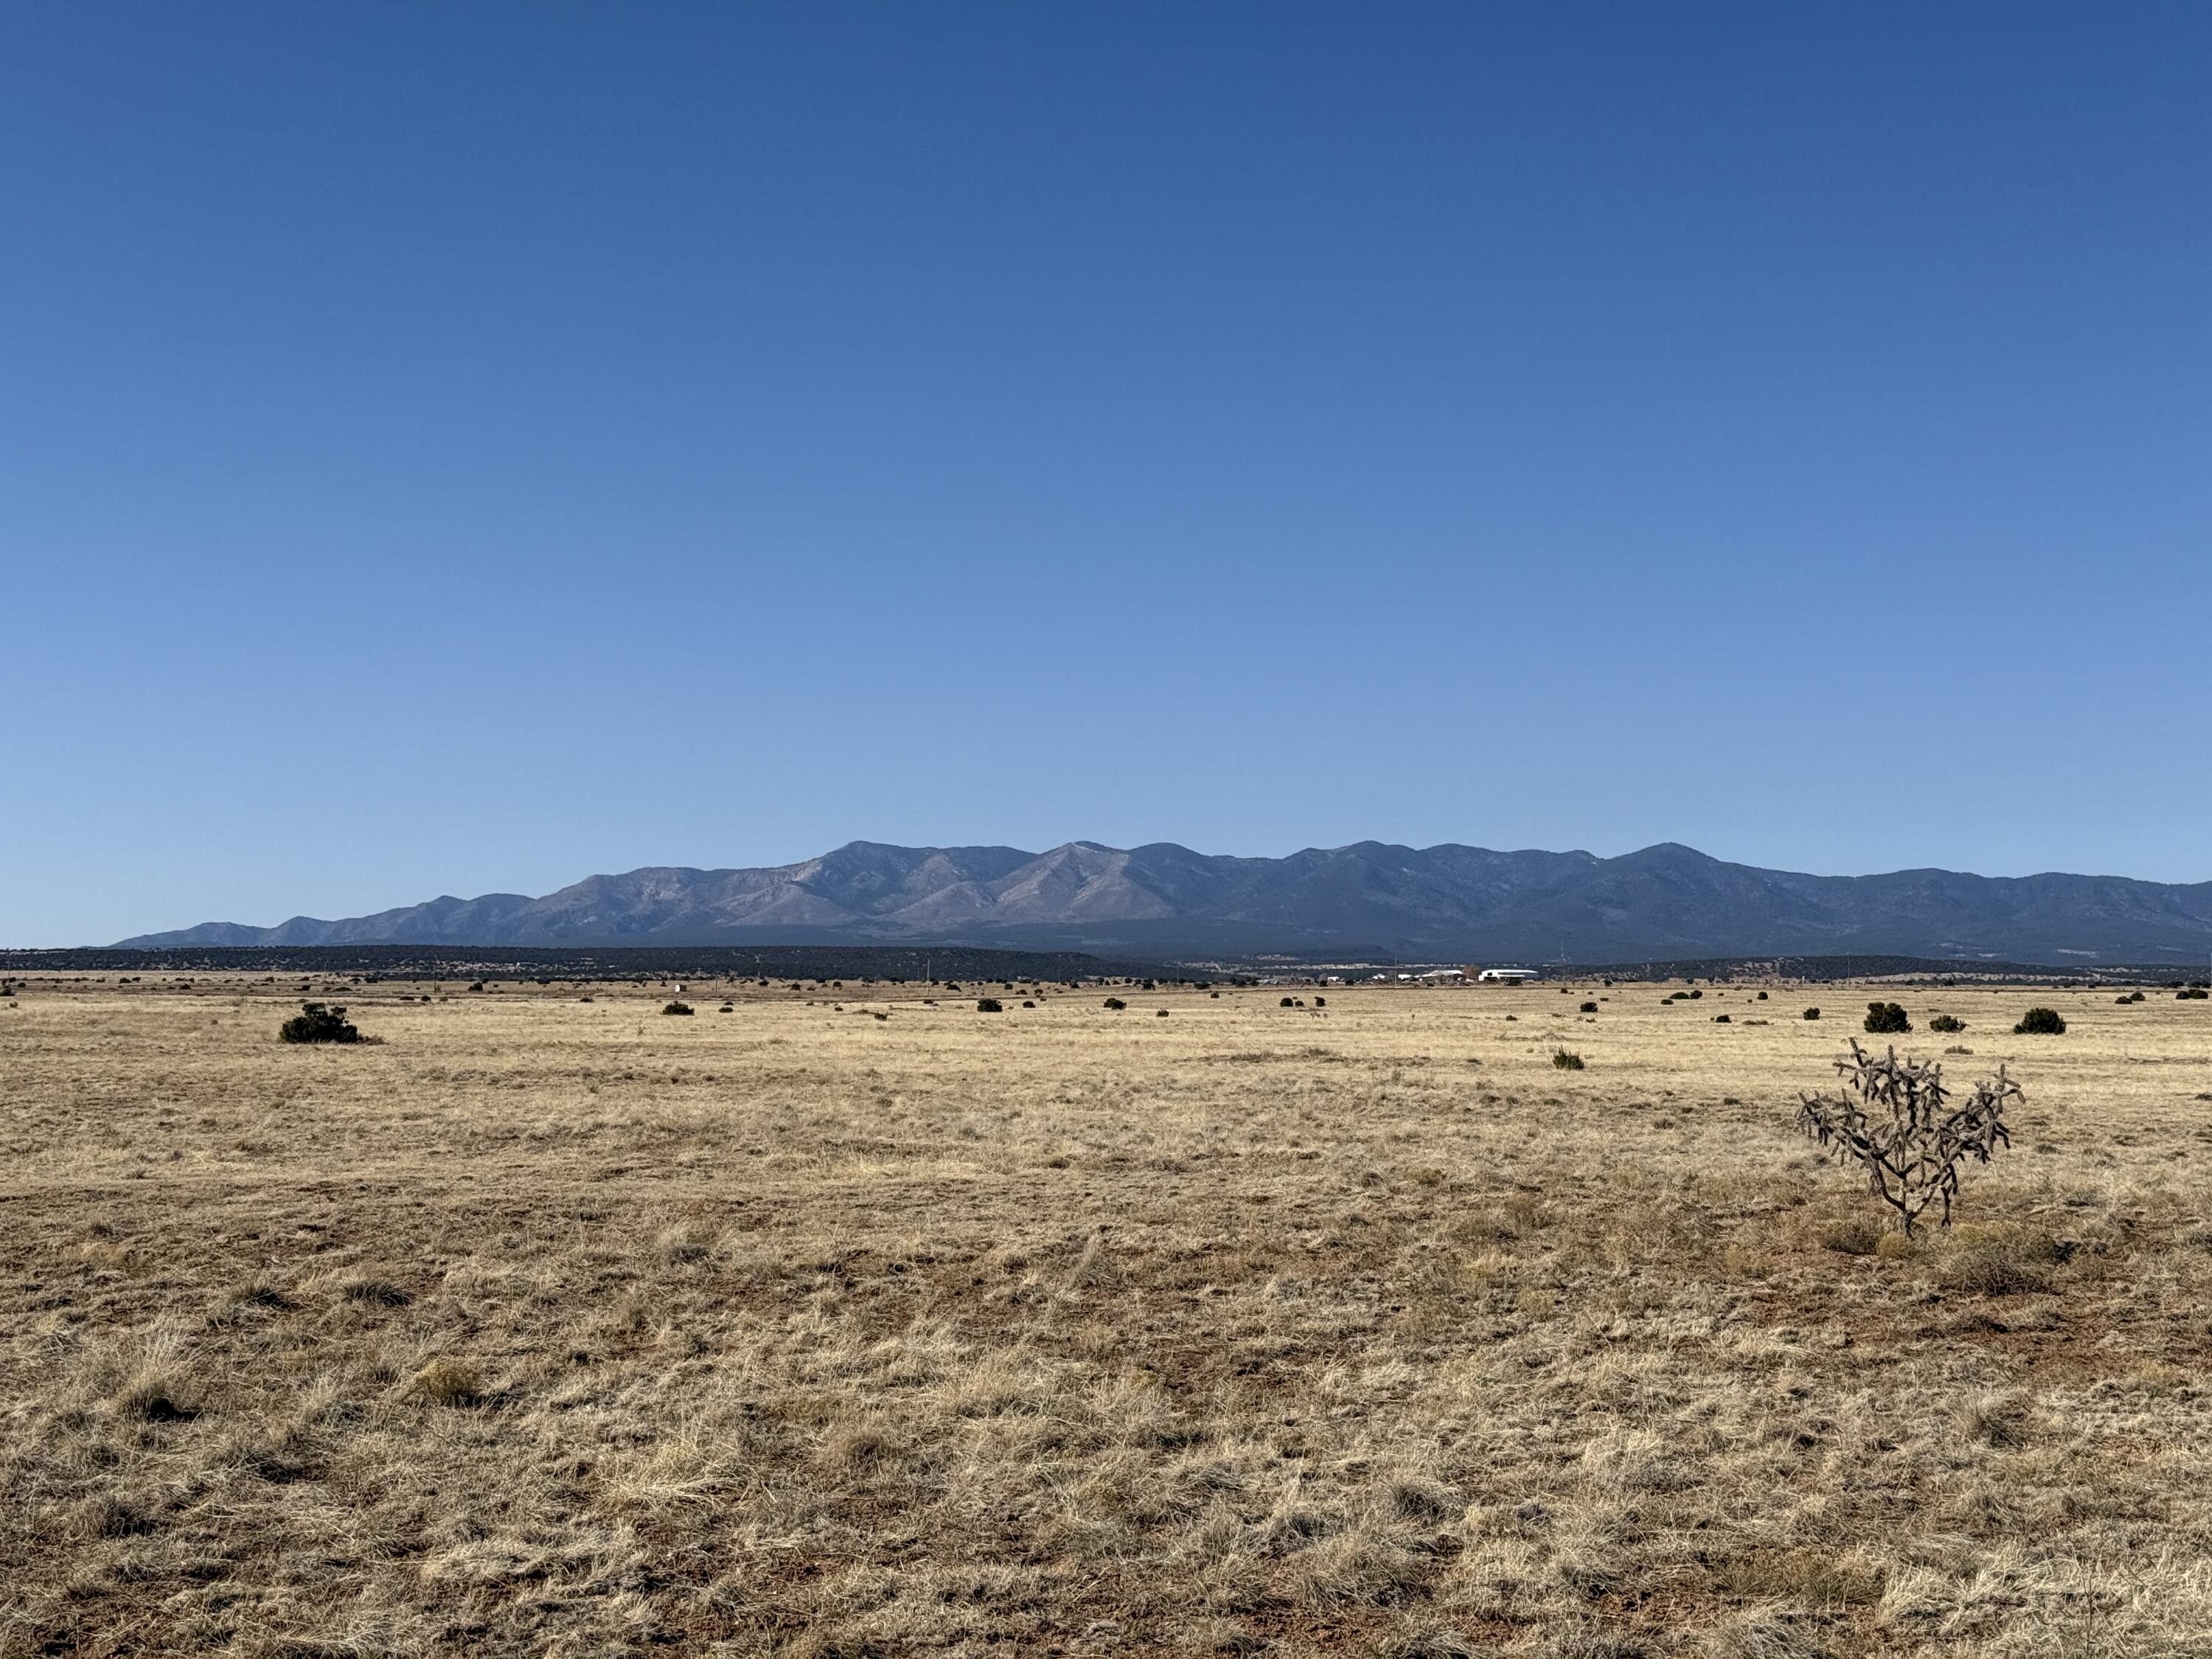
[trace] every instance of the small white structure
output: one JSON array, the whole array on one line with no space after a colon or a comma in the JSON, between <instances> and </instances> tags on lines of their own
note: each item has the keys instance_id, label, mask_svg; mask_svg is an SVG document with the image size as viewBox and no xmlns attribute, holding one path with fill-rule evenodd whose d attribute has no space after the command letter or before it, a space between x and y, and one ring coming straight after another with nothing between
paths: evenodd
<instances>
[{"instance_id":1,"label":"small white structure","mask_svg":"<svg viewBox=\"0 0 2212 1659\"><path fill-rule=\"evenodd\" d=\"M1419 981L1434 983L1462 982L1466 976L1463 969L1454 967L1430 970L1419 975Z\"/></svg>"},{"instance_id":2,"label":"small white structure","mask_svg":"<svg viewBox=\"0 0 2212 1659\"><path fill-rule=\"evenodd\" d=\"M1504 983L1521 983L1538 977L1535 970L1522 969L1490 968L1481 969L1476 976L1478 982Z\"/></svg>"}]
</instances>

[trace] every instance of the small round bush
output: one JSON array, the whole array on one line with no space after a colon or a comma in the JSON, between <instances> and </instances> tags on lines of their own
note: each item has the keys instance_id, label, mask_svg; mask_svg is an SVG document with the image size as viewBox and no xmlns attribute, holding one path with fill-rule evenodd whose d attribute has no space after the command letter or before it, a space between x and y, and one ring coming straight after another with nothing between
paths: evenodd
<instances>
[{"instance_id":1,"label":"small round bush","mask_svg":"<svg viewBox=\"0 0 2212 1659\"><path fill-rule=\"evenodd\" d=\"M1295 1004L1294 1000L1287 995L1279 999L1279 1006L1285 1008L1293 1007Z\"/></svg>"},{"instance_id":2,"label":"small round bush","mask_svg":"<svg viewBox=\"0 0 2212 1659\"><path fill-rule=\"evenodd\" d=\"M664 1006L660 1012L665 1016L692 1016L695 1011L690 1006L678 1000L672 1000Z\"/></svg>"},{"instance_id":3,"label":"small round bush","mask_svg":"<svg viewBox=\"0 0 2212 1659\"><path fill-rule=\"evenodd\" d=\"M1931 1031L1943 1033L1955 1033L1966 1030L1965 1023L1956 1017L1948 1014L1938 1014L1929 1019L1929 1027Z\"/></svg>"},{"instance_id":4,"label":"small round bush","mask_svg":"<svg viewBox=\"0 0 2212 1659\"><path fill-rule=\"evenodd\" d=\"M1713 1017L1713 1023L1732 1023L1730 1015L1723 1013Z\"/></svg>"},{"instance_id":5,"label":"small round bush","mask_svg":"<svg viewBox=\"0 0 2212 1659\"><path fill-rule=\"evenodd\" d=\"M1313 1000L1313 1006L1317 1008L1326 1006L1326 998L1317 995Z\"/></svg>"},{"instance_id":6,"label":"small round bush","mask_svg":"<svg viewBox=\"0 0 2212 1659\"><path fill-rule=\"evenodd\" d=\"M1121 1011L1126 1009L1127 1005L1123 1000L1115 997L1109 997L1104 1000L1104 1007L1110 1011Z\"/></svg>"},{"instance_id":7,"label":"small round bush","mask_svg":"<svg viewBox=\"0 0 2212 1659\"><path fill-rule=\"evenodd\" d=\"M1580 1054L1562 1048L1555 1049L1551 1061L1557 1069L1578 1071L1585 1069L1585 1061Z\"/></svg>"},{"instance_id":8,"label":"small round bush","mask_svg":"<svg viewBox=\"0 0 2212 1659\"><path fill-rule=\"evenodd\" d=\"M318 1002L303 1002L301 1013L283 1022L278 1033L281 1040L289 1043L354 1043L362 1041L358 1028L345 1018L346 1010L342 1006L328 1006Z\"/></svg>"},{"instance_id":9,"label":"small round bush","mask_svg":"<svg viewBox=\"0 0 2212 1659\"><path fill-rule=\"evenodd\" d=\"M2205 1000L2212 996L2212 993L2202 988L2191 986L2179 990L2176 994L2177 1000Z\"/></svg>"},{"instance_id":10,"label":"small round bush","mask_svg":"<svg viewBox=\"0 0 2212 1659\"><path fill-rule=\"evenodd\" d=\"M1003 1005L998 998L984 997L977 1000L975 1006L978 1012L984 1013L999 1013L1003 1012Z\"/></svg>"},{"instance_id":11,"label":"small round bush","mask_svg":"<svg viewBox=\"0 0 2212 1659\"><path fill-rule=\"evenodd\" d=\"M1910 1032L1912 1028L1905 1010L1898 1003L1874 1001L1869 1003L1869 1012L1863 1023L1863 1029L1869 1034L1899 1034Z\"/></svg>"},{"instance_id":12,"label":"small round bush","mask_svg":"<svg viewBox=\"0 0 2212 1659\"><path fill-rule=\"evenodd\" d=\"M1817 1007L1808 1007L1803 1011L1802 1018L1808 1021L1819 1020L1820 1017L1820 1010Z\"/></svg>"},{"instance_id":13,"label":"small round bush","mask_svg":"<svg viewBox=\"0 0 2212 1659\"><path fill-rule=\"evenodd\" d=\"M1170 1011L1164 1008L1157 1011L1157 1017L1161 1018L1167 1018L1170 1014Z\"/></svg>"},{"instance_id":14,"label":"small round bush","mask_svg":"<svg viewBox=\"0 0 2212 1659\"><path fill-rule=\"evenodd\" d=\"M2060 1035L2066 1030L2066 1023L2057 1010L2038 1006L2028 1010L2013 1030L2016 1035Z\"/></svg>"},{"instance_id":15,"label":"small round bush","mask_svg":"<svg viewBox=\"0 0 2212 1659\"><path fill-rule=\"evenodd\" d=\"M1594 1014L1599 1012L1597 1002L1586 1000L1579 1004L1578 1012L1584 1014Z\"/></svg>"}]
</instances>

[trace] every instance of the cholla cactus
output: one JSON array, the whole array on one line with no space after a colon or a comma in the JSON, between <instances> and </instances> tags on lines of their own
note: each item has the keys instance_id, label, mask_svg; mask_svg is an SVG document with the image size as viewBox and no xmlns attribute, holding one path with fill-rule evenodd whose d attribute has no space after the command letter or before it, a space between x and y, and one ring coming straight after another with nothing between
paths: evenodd
<instances>
[{"instance_id":1,"label":"cholla cactus","mask_svg":"<svg viewBox=\"0 0 2212 1659\"><path fill-rule=\"evenodd\" d=\"M1910 1237L1926 1207L1940 1201L1942 1224L1948 1226L1961 1165L1969 1156L1986 1164L1996 1147L2011 1144L2002 1116L2007 1104L2024 1097L2001 1065L1996 1077L1978 1081L1965 1105L1951 1109L1940 1063L1900 1060L1893 1046L1879 1058L1850 1040L1847 1054L1834 1062L1844 1082L1844 1091L1832 1095L1802 1094L1797 1125L1844 1162L1858 1162L1867 1171L1869 1190L1898 1213L1904 1231Z\"/></svg>"}]
</instances>

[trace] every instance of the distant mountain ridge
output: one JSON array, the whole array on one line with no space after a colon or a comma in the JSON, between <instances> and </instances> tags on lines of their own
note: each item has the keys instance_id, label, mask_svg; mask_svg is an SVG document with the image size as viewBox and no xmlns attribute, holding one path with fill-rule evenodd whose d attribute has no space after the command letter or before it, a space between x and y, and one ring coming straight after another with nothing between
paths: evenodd
<instances>
[{"instance_id":1,"label":"distant mountain ridge","mask_svg":"<svg viewBox=\"0 0 2212 1659\"><path fill-rule=\"evenodd\" d=\"M2063 873L1997 878L1928 868L1860 877L1820 877L1728 863L1670 842L1608 860L1585 852L1499 851L1450 844L1419 849L1370 842L1272 859L1200 854L1170 842L1121 849L1076 841L1039 854L1008 847L908 848L858 841L799 864L770 868L705 870L659 866L592 877L541 897L504 893L451 897L339 921L297 917L270 928L218 922L122 940L122 947L392 944L514 945L787 944L866 940L1141 952L1153 958L1267 952L1378 954L1432 959L1623 961L1647 958L1846 952L2043 962L2172 961L2178 969L2203 966L2212 946L2212 882L2182 885Z\"/></svg>"}]
</instances>

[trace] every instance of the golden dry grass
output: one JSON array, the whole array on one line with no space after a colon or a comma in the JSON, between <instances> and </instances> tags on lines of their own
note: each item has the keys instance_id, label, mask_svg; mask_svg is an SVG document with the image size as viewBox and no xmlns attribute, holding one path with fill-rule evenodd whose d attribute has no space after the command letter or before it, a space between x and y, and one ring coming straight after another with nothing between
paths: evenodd
<instances>
[{"instance_id":1,"label":"golden dry grass","mask_svg":"<svg viewBox=\"0 0 2212 1659\"><path fill-rule=\"evenodd\" d=\"M1973 1048L1960 1069L2010 1060L2029 1097L2012 1154L1971 1179L1954 1236L1903 1253L1790 1127L1869 993L1745 988L1663 1006L1652 987L1331 993L1323 1015L1273 993L1056 992L984 1016L970 997L740 991L692 984L690 1019L661 1018L660 987L400 1000L393 986L343 1000L380 1047L290 1049L274 1040L295 985L36 987L0 1017L0 1653L2199 1655L2212 1651L2212 1013L2161 994L1887 990ZM2064 1008L2063 1037L2014 1037L2031 1000Z\"/></svg>"}]
</instances>

